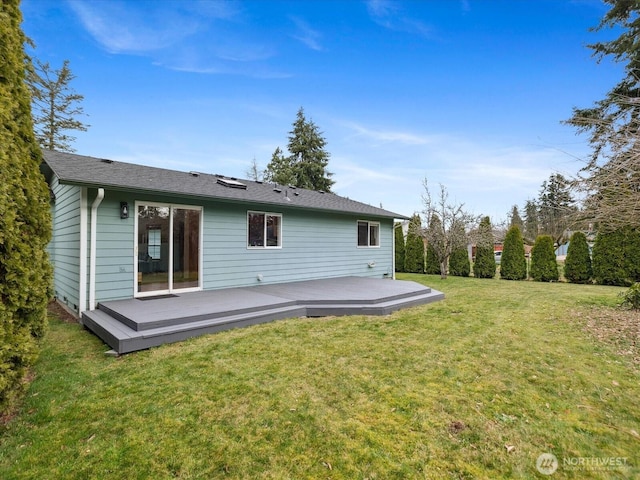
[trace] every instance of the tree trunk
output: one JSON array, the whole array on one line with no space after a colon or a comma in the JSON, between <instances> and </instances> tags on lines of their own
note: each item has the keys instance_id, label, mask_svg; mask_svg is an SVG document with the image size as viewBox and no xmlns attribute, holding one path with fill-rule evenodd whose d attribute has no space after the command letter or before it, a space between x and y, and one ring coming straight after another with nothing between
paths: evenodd
<instances>
[{"instance_id":1,"label":"tree trunk","mask_svg":"<svg viewBox=\"0 0 640 480\"><path fill-rule=\"evenodd\" d=\"M447 279L447 266L448 262L446 261L442 262L440 264L441 279Z\"/></svg>"}]
</instances>

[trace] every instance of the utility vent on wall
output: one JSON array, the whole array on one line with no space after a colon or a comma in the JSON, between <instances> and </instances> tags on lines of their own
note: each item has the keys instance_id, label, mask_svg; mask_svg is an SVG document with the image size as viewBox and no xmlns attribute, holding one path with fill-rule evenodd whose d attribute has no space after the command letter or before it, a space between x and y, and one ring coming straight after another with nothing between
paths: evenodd
<instances>
[{"instance_id":1,"label":"utility vent on wall","mask_svg":"<svg viewBox=\"0 0 640 480\"><path fill-rule=\"evenodd\" d=\"M225 178L217 178L217 183L229 188L246 189L248 189L246 185L236 180Z\"/></svg>"}]
</instances>

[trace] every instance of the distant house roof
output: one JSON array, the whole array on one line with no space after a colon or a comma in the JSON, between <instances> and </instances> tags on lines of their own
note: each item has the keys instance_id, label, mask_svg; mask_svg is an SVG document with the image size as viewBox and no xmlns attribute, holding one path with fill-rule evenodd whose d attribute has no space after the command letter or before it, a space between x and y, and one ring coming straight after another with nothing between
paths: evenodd
<instances>
[{"instance_id":1,"label":"distant house roof","mask_svg":"<svg viewBox=\"0 0 640 480\"><path fill-rule=\"evenodd\" d=\"M44 150L43 172L47 175L54 174L62 184L126 191L133 191L217 200L236 203L254 203L268 205L365 215L378 217L404 219L408 217L333 194L264 182L265 183L197 172L183 172L66 153Z\"/></svg>"}]
</instances>

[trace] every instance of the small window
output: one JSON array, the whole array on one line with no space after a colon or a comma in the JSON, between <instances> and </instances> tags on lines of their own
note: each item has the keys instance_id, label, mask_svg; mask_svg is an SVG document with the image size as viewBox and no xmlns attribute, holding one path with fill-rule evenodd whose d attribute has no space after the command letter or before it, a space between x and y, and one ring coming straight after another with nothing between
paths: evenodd
<instances>
[{"instance_id":1,"label":"small window","mask_svg":"<svg viewBox=\"0 0 640 480\"><path fill-rule=\"evenodd\" d=\"M148 231L148 254L151 259L158 260L161 258L161 229L156 227L150 227Z\"/></svg>"},{"instance_id":2,"label":"small window","mask_svg":"<svg viewBox=\"0 0 640 480\"><path fill-rule=\"evenodd\" d=\"M247 246L250 248L277 248L281 247L281 237L282 217L280 214L276 214L257 212L248 212L248 241Z\"/></svg>"},{"instance_id":3,"label":"small window","mask_svg":"<svg viewBox=\"0 0 640 480\"><path fill-rule=\"evenodd\" d=\"M380 224L376 222L358 221L357 225L358 247L378 247L380 244L379 232Z\"/></svg>"}]
</instances>

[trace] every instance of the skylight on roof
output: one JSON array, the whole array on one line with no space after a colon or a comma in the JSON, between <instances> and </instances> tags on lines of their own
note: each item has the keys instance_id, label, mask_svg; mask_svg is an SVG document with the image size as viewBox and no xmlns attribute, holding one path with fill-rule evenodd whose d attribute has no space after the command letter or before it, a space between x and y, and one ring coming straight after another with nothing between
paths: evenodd
<instances>
[{"instance_id":1,"label":"skylight on roof","mask_svg":"<svg viewBox=\"0 0 640 480\"><path fill-rule=\"evenodd\" d=\"M246 189L247 189L247 185L244 184L236 180L231 179L227 178L217 178L217 183L229 188Z\"/></svg>"}]
</instances>

